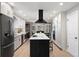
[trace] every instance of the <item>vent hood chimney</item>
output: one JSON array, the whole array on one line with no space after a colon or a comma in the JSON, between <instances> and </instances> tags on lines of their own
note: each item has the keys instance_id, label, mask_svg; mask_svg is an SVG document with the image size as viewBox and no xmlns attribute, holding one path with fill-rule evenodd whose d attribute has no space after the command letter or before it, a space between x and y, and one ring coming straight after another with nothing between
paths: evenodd
<instances>
[{"instance_id":1,"label":"vent hood chimney","mask_svg":"<svg viewBox=\"0 0 79 59\"><path fill-rule=\"evenodd\" d=\"M43 10L41 9L39 9L39 17L37 21L34 23L47 23L43 18Z\"/></svg>"}]
</instances>

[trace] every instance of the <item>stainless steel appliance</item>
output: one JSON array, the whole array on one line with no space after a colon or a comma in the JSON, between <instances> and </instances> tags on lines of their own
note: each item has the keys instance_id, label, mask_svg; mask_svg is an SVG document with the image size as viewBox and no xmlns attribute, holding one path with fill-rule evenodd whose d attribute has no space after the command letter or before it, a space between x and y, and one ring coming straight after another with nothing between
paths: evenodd
<instances>
[{"instance_id":1,"label":"stainless steel appliance","mask_svg":"<svg viewBox=\"0 0 79 59\"><path fill-rule=\"evenodd\" d=\"M12 57L14 53L14 35L13 26L13 22L12 18L7 16L3 14L0 14L0 56L3 57Z\"/></svg>"}]
</instances>

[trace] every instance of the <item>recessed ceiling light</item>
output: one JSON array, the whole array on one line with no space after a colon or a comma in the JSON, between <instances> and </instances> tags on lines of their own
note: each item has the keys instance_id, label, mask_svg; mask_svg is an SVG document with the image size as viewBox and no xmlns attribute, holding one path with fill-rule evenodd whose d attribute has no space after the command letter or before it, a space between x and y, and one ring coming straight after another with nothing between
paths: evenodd
<instances>
[{"instance_id":1,"label":"recessed ceiling light","mask_svg":"<svg viewBox=\"0 0 79 59\"><path fill-rule=\"evenodd\" d=\"M60 6L64 6L63 5L62 1L61 3L59 3Z\"/></svg>"},{"instance_id":2,"label":"recessed ceiling light","mask_svg":"<svg viewBox=\"0 0 79 59\"><path fill-rule=\"evenodd\" d=\"M53 13L55 14L56 12L54 9Z\"/></svg>"},{"instance_id":3,"label":"recessed ceiling light","mask_svg":"<svg viewBox=\"0 0 79 59\"><path fill-rule=\"evenodd\" d=\"M26 16L26 14L22 15L25 16Z\"/></svg>"},{"instance_id":4,"label":"recessed ceiling light","mask_svg":"<svg viewBox=\"0 0 79 59\"><path fill-rule=\"evenodd\" d=\"M18 12L22 14L24 12L22 10L18 10L20 11Z\"/></svg>"}]
</instances>

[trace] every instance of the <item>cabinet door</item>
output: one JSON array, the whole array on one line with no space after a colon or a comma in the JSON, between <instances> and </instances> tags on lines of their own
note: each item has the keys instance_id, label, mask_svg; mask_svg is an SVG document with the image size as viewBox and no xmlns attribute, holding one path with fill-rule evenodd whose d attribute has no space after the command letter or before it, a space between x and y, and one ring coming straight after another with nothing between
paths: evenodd
<instances>
[{"instance_id":1,"label":"cabinet door","mask_svg":"<svg viewBox=\"0 0 79 59\"><path fill-rule=\"evenodd\" d=\"M33 57L39 57L39 40L30 40L30 56Z\"/></svg>"},{"instance_id":2,"label":"cabinet door","mask_svg":"<svg viewBox=\"0 0 79 59\"><path fill-rule=\"evenodd\" d=\"M49 40L30 40L30 56L33 57L49 57Z\"/></svg>"},{"instance_id":3,"label":"cabinet door","mask_svg":"<svg viewBox=\"0 0 79 59\"><path fill-rule=\"evenodd\" d=\"M13 17L13 11L11 7L6 3L5 2L1 2L1 13L2 13L8 16Z\"/></svg>"},{"instance_id":4,"label":"cabinet door","mask_svg":"<svg viewBox=\"0 0 79 59\"><path fill-rule=\"evenodd\" d=\"M39 40L39 57L49 57L49 40Z\"/></svg>"},{"instance_id":5,"label":"cabinet door","mask_svg":"<svg viewBox=\"0 0 79 59\"><path fill-rule=\"evenodd\" d=\"M22 38L19 37L15 38L14 45L14 49L16 50L21 44L21 39Z\"/></svg>"}]
</instances>

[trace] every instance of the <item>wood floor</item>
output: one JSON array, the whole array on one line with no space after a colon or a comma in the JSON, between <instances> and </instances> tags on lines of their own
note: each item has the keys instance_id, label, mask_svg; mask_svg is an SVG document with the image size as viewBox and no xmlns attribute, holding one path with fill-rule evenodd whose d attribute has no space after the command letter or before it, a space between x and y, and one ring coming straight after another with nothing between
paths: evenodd
<instances>
[{"instance_id":1,"label":"wood floor","mask_svg":"<svg viewBox=\"0 0 79 59\"><path fill-rule=\"evenodd\" d=\"M64 51L59 49L56 45L53 44L53 51L50 51L50 57L71 57L73 56L68 53Z\"/></svg>"},{"instance_id":2,"label":"wood floor","mask_svg":"<svg viewBox=\"0 0 79 59\"><path fill-rule=\"evenodd\" d=\"M14 53L14 57L29 57L30 55L30 45L29 41L27 41Z\"/></svg>"},{"instance_id":3,"label":"wood floor","mask_svg":"<svg viewBox=\"0 0 79 59\"><path fill-rule=\"evenodd\" d=\"M14 54L14 57L30 57L30 44L28 40L27 42L22 45ZM54 45L53 46L53 51L50 51L50 57L71 57L71 55L66 52L59 49Z\"/></svg>"}]
</instances>

